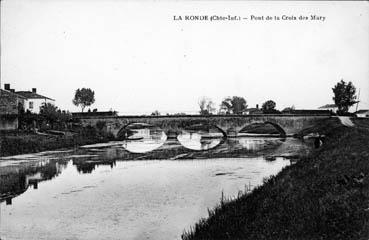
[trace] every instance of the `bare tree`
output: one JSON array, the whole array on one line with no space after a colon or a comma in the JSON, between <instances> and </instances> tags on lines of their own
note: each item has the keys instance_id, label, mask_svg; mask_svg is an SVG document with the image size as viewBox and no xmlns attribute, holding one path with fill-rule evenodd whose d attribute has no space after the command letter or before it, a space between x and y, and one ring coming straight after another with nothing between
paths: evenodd
<instances>
[{"instance_id":1,"label":"bare tree","mask_svg":"<svg viewBox=\"0 0 369 240\"><path fill-rule=\"evenodd\" d=\"M209 115L214 113L215 111L214 103L213 102L210 98L204 97L202 97L199 101L200 112L199 110L200 115Z\"/></svg>"}]
</instances>

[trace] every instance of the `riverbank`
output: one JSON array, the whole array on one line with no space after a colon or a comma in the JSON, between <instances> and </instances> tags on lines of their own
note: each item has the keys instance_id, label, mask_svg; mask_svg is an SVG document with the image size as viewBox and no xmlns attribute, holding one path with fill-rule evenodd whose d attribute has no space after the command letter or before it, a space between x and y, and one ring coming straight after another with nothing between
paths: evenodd
<instances>
[{"instance_id":1,"label":"riverbank","mask_svg":"<svg viewBox=\"0 0 369 240\"><path fill-rule=\"evenodd\" d=\"M284 169L277 175L265 180L263 185L231 201L222 201L220 205L209 211L209 218L200 220L197 224L182 235L182 239L186 240L199 239L368 239L369 231L369 120L354 120L355 127L343 127L337 120L331 120L309 130L326 136L325 142L322 148Z\"/></svg>"},{"instance_id":2,"label":"riverbank","mask_svg":"<svg viewBox=\"0 0 369 240\"><path fill-rule=\"evenodd\" d=\"M86 128L73 133L68 132L67 134L63 135L41 135L33 133L27 133L18 131L5 134L1 134L0 139L0 157L4 157L9 156L22 154L35 153L44 151L55 150L70 148L76 147L88 144L101 143L107 142L112 139L106 135L98 133L95 129L91 128L91 129Z\"/></svg>"}]
</instances>

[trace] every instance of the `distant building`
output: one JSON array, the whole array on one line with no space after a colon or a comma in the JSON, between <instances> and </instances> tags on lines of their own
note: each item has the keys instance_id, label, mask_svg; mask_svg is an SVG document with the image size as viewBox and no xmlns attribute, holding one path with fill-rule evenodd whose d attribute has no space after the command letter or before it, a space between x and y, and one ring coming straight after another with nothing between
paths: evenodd
<instances>
[{"instance_id":1,"label":"distant building","mask_svg":"<svg viewBox=\"0 0 369 240\"><path fill-rule=\"evenodd\" d=\"M258 104L257 103L255 108L248 108L243 111L243 114L250 115L264 114L262 113L264 112L260 109Z\"/></svg>"},{"instance_id":2,"label":"distant building","mask_svg":"<svg viewBox=\"0 0 369 240\"><path fill-rule=\"evenodd\" d=\"M318 108L318 109L322 110L326 110L336 113L338 109L338 107L334 104L327 104L325 105Z\"/></svg>"},{"instance_id":3,"label":"distant building","mask_svg":"<svg viewBox=\"0 0 369 240\"><path fill-rule=\"evenodd\" d=\"M24 105L24 101L26 100L24 97L14 93L14 89L10 89L8 90L4 90L0 89L0 130L14 130L18 129L18 120L19 108Z\"/></svg>"},{"instance_id":4,"label":"distant building","mask_svg":"<svg viewBox=\"0 0 369 240\"><path fill-rule=\"evenodd\" d=\"M36 88L32 88L32 91L16 91L15 93L25 98L24 105L24 109L25 111L29 111L36 114L40 113L40 110L43 105L49 103L54 104L55 102L55 100L51 98L38 94Z\"/></svg>"},{"instance_id":5,"label":"distant building","mask_svg":"<svg viewBox=\"0 0 369 240\"><path fill-rule=\"evenodd\" d=\"M355 113L357 117L367 117L368 119L369 115L369 110L368 109L366 110L360 110Z\"/></svg>"}]
</instances>

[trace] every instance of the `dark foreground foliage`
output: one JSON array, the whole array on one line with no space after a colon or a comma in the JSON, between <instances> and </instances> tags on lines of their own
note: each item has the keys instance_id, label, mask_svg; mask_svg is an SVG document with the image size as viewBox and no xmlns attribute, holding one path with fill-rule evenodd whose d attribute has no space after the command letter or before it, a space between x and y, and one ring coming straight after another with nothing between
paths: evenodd
<instances>
[{"instance_id":1,"label":"dark foreground foliage","mask_svg":"<svg viewBox=\"0 0 369 240\"><path fill-rule=\"evenodd\" d=\"M276 176L269 178L264 185L255 189L252 193L243 195L235 200L222 204L210 211L208 219L203 219L188 231L183 234L182 239L186 240L195 239L342 239L369 239L369 132L368 125L361 122L355 127L350 128L342 126L331 125L322 130L326 136L326 141L324 147L308 157L302 159L297 163L284 169Z\"/></svg>"}]
</instances>

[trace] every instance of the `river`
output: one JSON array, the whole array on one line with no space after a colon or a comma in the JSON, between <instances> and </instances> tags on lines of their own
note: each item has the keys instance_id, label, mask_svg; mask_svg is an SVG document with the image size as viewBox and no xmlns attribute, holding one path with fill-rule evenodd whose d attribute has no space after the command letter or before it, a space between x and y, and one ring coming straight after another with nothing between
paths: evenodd
<instances>
[{"instance_id":1,"label":"river","mask_svg":"<svg viewBox=\"0 0 369 240\"><path fill-rule=\"evenodd\" d=\"M222 195L229 198L262 184L264 178L277 173L297 157L305 154L310 151L312 144L291 138L244 137L226 140L212 136L202 137L198 134L186 133L176 139L168 139L161 133L152 138L138 138L131 140L86 146L75 149L60 151L53 151L2 158L0 162L0 200L0 239L7 239L179 239L184 230L188 229L203 217L207 217L207 210L219 204Z\"/></svg>"}]
</instances>

